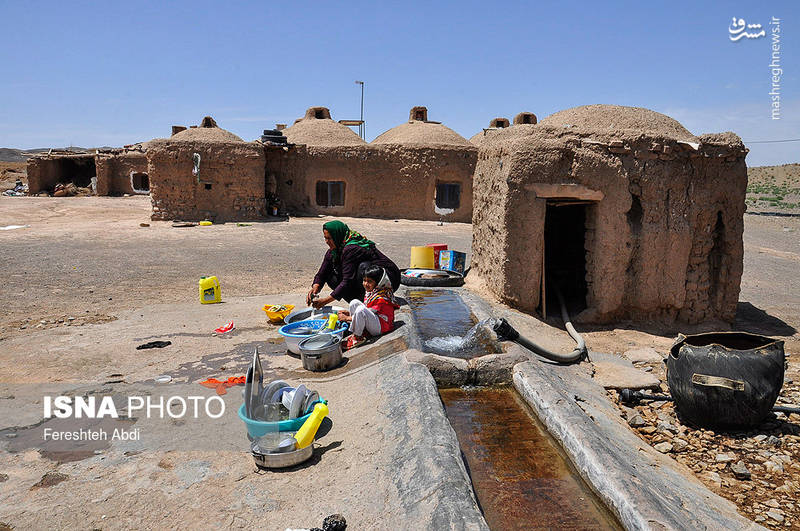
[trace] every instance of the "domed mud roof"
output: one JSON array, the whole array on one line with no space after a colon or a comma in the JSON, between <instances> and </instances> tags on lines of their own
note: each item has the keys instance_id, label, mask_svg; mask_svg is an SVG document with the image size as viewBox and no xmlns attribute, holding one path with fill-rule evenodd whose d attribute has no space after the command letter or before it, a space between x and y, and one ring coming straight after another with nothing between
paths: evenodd
<instances>
[{"instance_id":1,"label":"domed mud roof","mask_svg":"<svg viewBox=\"0 0 800 531\"><path fill-rule=\"evenodd\" d=\"M202 121L199 127L192 127L179 132L171 136L168 140L171 142L233 142L244 142L240 137L224 129L220 128L212 117L206 116Z\"/></svg>"},{"instance_id":2,"label":"domed mud roof","mask_svg":"<svg viewBox=\"0 0 800 531\"><path fill-rule=\"evenodd\" d=\"M479 146L486 138L499 130L510 127L510 122L508 118L498 117L491 120L488 128L478 132L469 139L469 142L474 145Z\"/></svg>"},{"instance_id":3,"label":"domed mud roof","mask_svg":"<svg viewBox=\"0 0 800 531\"><path fill-rule=\"evenodd\" d=\"M466 139L454 131L440 123L427 121L427 109L423 107L415 107L411 109L409 122L397 126L381 134L370 143L375 144L436 145L466 146L472 146Z\"/></svg>"},{"instance_id":4,"label":"domed mud roof","mask_svg":"<svg viewBox=\"0 0 800 531\"><path fill-rule=\"evenodd\" d=\"M311 146L348 146L363 145L367 143L348 127L332 120L329 109L322 107L310 107L304 117L298 120L291 126L282 131L289 143L304 144Z\"/></svg>"},{"instance_id":5,"label":"domed mud roof","mask_svg":"<svg viewBox=\"0 0 800 531\"><path fill-rule=\"evenodd\" d=\"M697 141L696 137L675 119L660 113L644 108L613 105L597 104L571 108L554 113L540 121L540 125L575 128L579 130L596 131L612 133L620 130L636 131L653 136L685 141Z\"/></svg>"}]
</instances>

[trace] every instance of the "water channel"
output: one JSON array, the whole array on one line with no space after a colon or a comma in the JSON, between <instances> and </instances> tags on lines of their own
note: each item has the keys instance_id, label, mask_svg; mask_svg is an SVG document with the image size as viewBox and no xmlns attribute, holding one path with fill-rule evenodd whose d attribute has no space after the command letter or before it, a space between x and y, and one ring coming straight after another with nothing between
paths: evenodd
<instances>
[{"instance_id":1,"label":"water channel","mask_svg":"<svg viewBox=\"0 0 800 531\"><path fill-rule=\"evenodd\" d=\"M440 389L440 395L448 418L456 433L478 502L489 526L492 530L513 529L622 529L614 517L570 464L565 454L512 387L463 387ZM410 289L406 294L423 351L440 355L469 359L503 351L486 325L489 320L479 322L458 294L454 290Z\"/></svg>"}]
</instances>

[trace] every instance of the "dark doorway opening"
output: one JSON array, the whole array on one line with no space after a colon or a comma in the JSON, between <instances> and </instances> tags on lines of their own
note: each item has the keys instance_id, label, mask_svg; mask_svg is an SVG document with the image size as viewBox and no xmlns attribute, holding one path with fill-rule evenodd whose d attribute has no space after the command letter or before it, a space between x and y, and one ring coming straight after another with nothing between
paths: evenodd
<instances>
[{"instance_id":1,"label":"dark doorway opening","mask_svg":"<svg viewBox=\"0 0 800 531\"><path fill-rule=\"evenodd\" d=\"M78 187L91 187L91 178L96 177L96 168L94 156L88 156L84 157L65 157L59 161L58 182L65 183L72 183Z\"/></svg>"},{"instance_id":2,"label":"dark doorway opening","mask_svg":"<svg viewBox=\"0 0 800 531\"><path fill-rule=\"evenodd\" d=\"M131 176L131 182L132 188L135 193L142 194L146 194L150 192L149 178L147 173L139 172L134 172Z\"/></svg>"},{"instance_id":3,"label":"dark doorway opening","mask_svg":"<svg viewBox=\"0 0 800 531\"><path fill-rule=\"evenodd\" d=\"M560 306L556 291L556 286L564 298L570 317L586 309L587 284L586 277L585 227L588 203L548 201L546 209L544 254L545 258L545 284L544 289L547 314L560 316Z\"/></svg>"}]
</instances>

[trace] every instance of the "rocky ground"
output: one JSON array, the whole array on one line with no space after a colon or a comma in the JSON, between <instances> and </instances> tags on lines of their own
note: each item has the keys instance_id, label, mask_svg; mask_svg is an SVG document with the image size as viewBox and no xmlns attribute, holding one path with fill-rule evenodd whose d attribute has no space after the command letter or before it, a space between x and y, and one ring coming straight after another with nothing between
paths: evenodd
<instances>
[{"instance_id":1,"label":"rocky ground","mask_svg":"<svg viewBox=\"0 0 800 531\"><path fill-rule=\"evenodd\" d=\"M704 429L679 421L672 401L646 400L633 404L624 404L615 390L608 392L618 404L622 414L635 432L657 450L688 466L711 490L736 504L742 514L767 527L775 529L800 529L800 504L796 502L800 491L800 414L774 413L758 427L744 431L727 431ZM787 374L777 403L800 408L800 372L797 364L792 363ZM640 361L633 364L639 368L657 374L662 382L666 381L664 364L659 361ZM665 382L660 388L665 394L670 393Z\"/></svg>"}]
</instances>

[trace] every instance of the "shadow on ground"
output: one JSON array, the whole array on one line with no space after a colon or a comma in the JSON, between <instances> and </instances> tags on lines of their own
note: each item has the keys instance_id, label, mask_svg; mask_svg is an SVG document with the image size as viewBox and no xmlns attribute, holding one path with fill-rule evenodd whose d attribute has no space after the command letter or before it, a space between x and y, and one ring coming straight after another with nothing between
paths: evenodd
<instances>
[{"instance_id":1,"label":"shadow on ground","mask_svg":"<svg viewBox=\"0 0 800 531\"><path fill-rule=\"evenodd\" d=\"M738 302L734 328L738 330L771 336L791 336L798 332L796 329L779 318L772 316L748 302Z\"/></svg>"}]
</instances>

